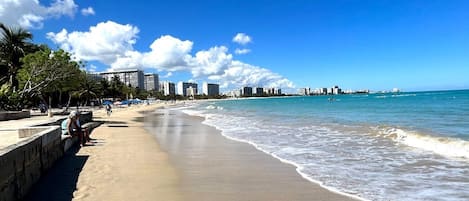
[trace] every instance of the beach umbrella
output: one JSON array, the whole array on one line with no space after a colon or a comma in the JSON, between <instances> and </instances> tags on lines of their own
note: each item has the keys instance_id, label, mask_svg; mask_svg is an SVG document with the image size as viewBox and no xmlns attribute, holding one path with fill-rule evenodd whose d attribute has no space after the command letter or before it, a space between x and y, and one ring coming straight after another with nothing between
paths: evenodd
<instances>
[{"instance_id":1,"label":"beach umbrella","mask_svg":"<svg viewBox=\"0 0 469 201\"><path fill-rule=\"evenodd\" d=\"M111 101L107 100L103 102L103 105L106 105L113 104Z\"/></svg>"}]
</instances>

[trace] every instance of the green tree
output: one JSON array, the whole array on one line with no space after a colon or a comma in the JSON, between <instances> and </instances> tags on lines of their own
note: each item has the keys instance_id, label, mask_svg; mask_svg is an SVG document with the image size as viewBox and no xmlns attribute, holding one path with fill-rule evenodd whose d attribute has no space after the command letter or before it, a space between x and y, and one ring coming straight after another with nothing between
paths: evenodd
<instances>
[{"instance_id":1,"label":"green tree","mask_svg":"<svg viewBox=\"0 0 469 201\"><path fill-rule=\"evenodd\" d=\"M72 85L77 83L76 77L79 77L80 73L79 63L72 61L69 53L62 50L52 52L50 49L46 49L27 55L22 59L23 65L18 73L18 77L21 97L41 97L45 101L45 95L49 94L49 106L51 101L51 93L57 92L66 87L66 86L71 87Z\"/></svg>"},{"instance_id":2,"label":"green tree","mask_svg":"<svg viewBox=\"0 0 469 201\"><path fill-rule=\"evenodd\" d=\"M39 46L32 43L31 42L33 35L25 29L19 28L13 28L5 26L3 23L0 23L0 33L1 31L0 40L0 71L2 76L0 79L0 83L4 83L8 78L8 83L12 88L14 92L19 84L16 78L17 73L21 66L21 58L27 54L39 50Z\"/></svg>"},{"instance_id":3,"label":"green tree","mask_svg":"<svg viewBox=\"0 0 469 201\"><path fill-rule=\"evenodd\" d=\"M110 84L110 94L114 100L117 98L123 99L124 98L125 98L124 90L125 84L122 82L121 82L119 77L118 76L114 76L111 81Z\"/></svg>"},{"instance_id":4,"label":"green tree","mask_svg":"<svg viewBox=\"0 0 469 201\"><path fill-rule=\"evenodd\" d=\"M82 71L80 77L80 79L78 94L79 99L83 99L85 100L84 104L87 105L91 99L96 98L99 96L100 92L100 83L89 74L85 72L87 71Z\"/></svg>"},{"instance_id":5,"label":"green tree","mask_svg":"<svg viewBox=\"0 0 469 201\"><path fill-rule=\"evenodd\" d=\"M100 94L100 98L104 98L111 97L110 87L110 83L105 79L101 79L99 80Z\"/></svg>"}]
</instances>

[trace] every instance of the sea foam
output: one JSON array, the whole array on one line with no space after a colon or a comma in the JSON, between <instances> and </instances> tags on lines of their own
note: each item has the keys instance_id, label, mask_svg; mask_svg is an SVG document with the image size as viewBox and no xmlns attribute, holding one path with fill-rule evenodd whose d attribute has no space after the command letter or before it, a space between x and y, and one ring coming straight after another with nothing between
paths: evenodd
<instances>
[{"instance_id":1,"label":"sea foam","mask_svg":"<svg viewBox=\"0 0 469 201\"><path fill-rule=\"evenodd\" d=\"M433 136L426 134L422 134L414 131L410 131L402 129L390 127L379 128L379 133L389 137L398 142L406 145L424 150L431 151L437 154L449 157L455 157L464 159L469 160L469 142L464 140L454 138L444 137L439 137Z\"/></svg>"}]
</instances>

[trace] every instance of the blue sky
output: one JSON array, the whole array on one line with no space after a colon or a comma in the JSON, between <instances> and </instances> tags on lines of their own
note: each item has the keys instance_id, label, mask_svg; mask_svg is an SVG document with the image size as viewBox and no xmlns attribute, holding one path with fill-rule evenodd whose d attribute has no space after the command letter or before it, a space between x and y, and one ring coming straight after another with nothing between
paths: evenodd
<instances>
[{"instance_id":1,"label":"blue sky","mask_svg":"<svg viewBox=\"0 0 469 201\"><path fill-rule=\"evenodd\" d=\"M340 86L345 89L389 90L395 87L408 91L469 88L469 1L403 1L364 1L344 0L340 1L298 0L281 1L251 0L226 1L214 0L188 1L97 1L83 0L39 1L39 5L34 0L0 0L0 21L10 25L21 25L32 31L35 42L48 44L52 48L60 47L72 52L80 59L87 61L89 70L101 71L139 68L159 74L161 80L179 81L186 80L220 83L223 91L244 85L288 88ZM245 43L233 39L238 34L245 37Z\"/></svg>"}]
</instances>

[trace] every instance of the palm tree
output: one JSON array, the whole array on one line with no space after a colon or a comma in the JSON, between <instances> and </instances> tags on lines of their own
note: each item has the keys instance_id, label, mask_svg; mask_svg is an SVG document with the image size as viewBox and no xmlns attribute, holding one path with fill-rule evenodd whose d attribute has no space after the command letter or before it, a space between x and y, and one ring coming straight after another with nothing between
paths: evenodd
<instances>
[{"instance_id":1,"label":"palm tree","mask_svg":"<svg viewBox=\"0 0 469 201\"><path fill-rule=\"evenodd\" d=\"M16 75L21 65L20 59L26 55L26 54L31 53L40 48L30 42L33 36L31 33L24 29L20 28L13 28L5 26L3 23L0 23L0 65L1 71L4 76L3 79L9 79L9 83L15 90L18 86L18 81ZM2 81L1 77L0 81Z\"/></svg>"},{"instance_id":2,"label":"palm tree","mask_svg":"<svg viewBox=\"0 0 469 201\"><path fill-rule=\"evenodd\" d=\"M86 73L86 71L83 71L81 75L82 77L82 81L81 79L79 94L80 98L85 98L85 105L87 105L92 98L97 98L100 91L100 89L98 81L91 75Z\"/></svg>"},{"instance_id":3,"label":"palm tree","mask_svg":"<svg viewBox=\"0 0 469 201\"><path fill-rule=\"evenodd\" d=\"M121 98L123 95L123 91L125 84L122 82L121 82L119 77L118 76L114 76L110 82L110 91L114 101L116 98L117 97Z\"/></svg>"}]
</instances>

